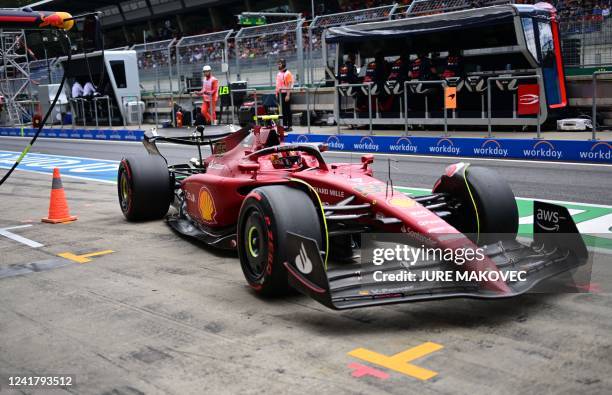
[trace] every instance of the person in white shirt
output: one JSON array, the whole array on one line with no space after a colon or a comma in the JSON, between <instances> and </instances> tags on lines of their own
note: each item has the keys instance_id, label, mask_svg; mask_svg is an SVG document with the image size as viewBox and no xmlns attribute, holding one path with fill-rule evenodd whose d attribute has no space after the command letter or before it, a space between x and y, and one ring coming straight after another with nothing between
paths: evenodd
<instances>
[{"instance_id":1,"label":"person in white shirt","mask_svg":"<svg viewBox=\"0 0 612 395\"><path fill-rule=\"evenodd\" d=\"M80 83L79 81L75 81L75 82L72 86L71 93L72 91L72 98L78 98L82 97L84 92L83 87Z\"/></svg>"},{"instance_id":2,"label":"person in white shirt","mask_svg":"<svg viewBox=\"0 0 612 395\"><path fill-rule=\"evenodd\" d=\"M91 82L87 82L83 88L83 93L81 94L85 97L92 97L97 94L97 91L95 87Z\"/></svg>"}]
</instances>

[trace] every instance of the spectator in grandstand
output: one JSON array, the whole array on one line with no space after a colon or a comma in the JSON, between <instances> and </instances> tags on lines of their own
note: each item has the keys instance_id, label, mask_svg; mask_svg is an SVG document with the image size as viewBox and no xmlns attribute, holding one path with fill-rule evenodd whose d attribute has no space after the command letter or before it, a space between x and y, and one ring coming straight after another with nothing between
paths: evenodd
<instances>
[{"instance_id":1,"label":"spectator in grandstand","mask_svg":"<svg viewBox=\"0 0 612 395\"><path fill-rule=\"evenodd\" d=\"M218 97L218 81L212 74L212 67L206 64L203 68L203 85L202 90L197 93L203 98L201 110L201 114L208 124L212 125L216 123L216 105Z\"/></svg>"},{"instance_id":2,"label":"spectator in grandstand","mask_svg":"<svg viewBox=\"0 0 612 395\"><path fill-rule=\"evenodd\" d=\"M608 4L604 4L602 8L602 17L604 18L608 18L610 15L610 8Z\"/></svg>"},{"instance_id":3,"label":"spectator in grandstand","mask_svg":"<svg viewBox=\"0 0 612 395\"><path fill-rule=\"evenodd\" d=\"M286 131L291 131L292 129L291 97L291 90L294 85L294 79L292 73L287 68L286 60L282 57L278 62L278 73L276 79L276 93L283 117L283 125L286 129Z\"/></svg>"},{"instance_id":4,"label":"spectator in grandstand","mask_svg":"<svg viewBox=\"0 0 612 395\"><path fill-rule=\"evenodd\" d=\"M74 83L72 86L71 90L72 98L79 98L83 97L84 90L82 84L77 80L76 79Z\"/></svg>"},{"instance_id":5,"label":"spectator in grandstand","mask_svg":"<svg viewBox=\"0 0 612 395\"><path fill-rule=\"evenodd\" d=\"M593 16L592 20L600 21L604 19L603 18L602 9L598 3L596 3L593 8L592 10L592 14Z\"/></svg>"}]
</instances>

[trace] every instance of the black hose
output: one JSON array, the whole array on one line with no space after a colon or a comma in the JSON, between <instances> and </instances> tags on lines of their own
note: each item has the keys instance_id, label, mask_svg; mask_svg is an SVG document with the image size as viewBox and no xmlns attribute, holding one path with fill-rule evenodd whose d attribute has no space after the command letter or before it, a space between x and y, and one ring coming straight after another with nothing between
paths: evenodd
<instances>
[{"instance_id":1,"label":"black hose","mask_svg":"<svg viewBox=\"0 0 612 395\"><path fill-rule=\"evenodd\" d=\"M71 42L66 32L63 36L67 45L67 50L68 54L63 76L56 94L51 105L40 124L37 131L14 164L2 178L0 181L0 187L7 180L19 164L27 154L37 139L53 110L62 92L69 70L72 55Z\"/></svg>"}]
</instances>

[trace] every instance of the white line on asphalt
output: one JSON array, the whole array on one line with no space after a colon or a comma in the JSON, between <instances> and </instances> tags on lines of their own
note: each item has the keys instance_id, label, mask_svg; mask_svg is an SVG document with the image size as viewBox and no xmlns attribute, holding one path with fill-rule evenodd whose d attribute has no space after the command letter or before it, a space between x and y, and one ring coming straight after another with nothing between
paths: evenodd
<instances>
[{"instance_id":1,"label":"white line on asphalt","mask_svg":"<svg viewBox=\"0 0 612 395\"><path fill-rule=\"evenodd\" d=\"M538 198L534 198L516 197L517 200L529 201L533 201L535 200L548 203L567 205L573 205L589 207L612 209L612 205L607 205L587 203L575 202L545 199ZM410 187L400 186L395 186L395 188L399 188L408 189L426 192L431 192L431 189L425 188Z\"/></svg>"},{"instance_id":2,"label":"white line on asphalt","mask_svg":"<svg viewBox=\"0 0 612 395\"><path fill-rule=\"evenodd\" d=\"M579 223L577 226L579 231L582 233L597 234L603 237L612 239L612 213L603 216Z\"/></svg>"},{"instance_id":3,"label":"white line on asphalt","mask_svg":"<svg viewBox=\"0 0 612 395\"><path fill-rule=\"evenodd\" d=\"M46 142L55 141L67 142L82 143L90 143L124 144L142 144L142 141L129 141L107 140L83 139L61 138L57 138L39 137L38 140ZM31 140L31 137L11 136L0 136L0 139L5 138L21 140Z\"/></svg>"},{"instance_id":4,"label":"white line on asphalt","mask_svg":"<svg viewBox=\"0 0 612 395\"><path fill-rule=\"evenodd\" d=\"M112 180L105 180L80 176L76 176L62 173L61 175L63 179L64 177L71 178L88 181L94 181L103 183L108 184L116 184L116 181ZM53 171L47 172L38 171L34 170L22 169L18 167L14 170L19 171L41 174L46 175L51 175ZM0 166L0 169L8 169L8 167L4 167Z\"/></svg>"},{"instance_id":5,"label":"white line on asphalt","mask_svg":"<svg viewBox=\"0 0 612 395\"><path fill-rule=\"evenodd\" d=\"M115 163L119 163L119 161L115 160L103 159L93 158L89 158L73 156L62 155L54 154L49 154L38 152L36 152L31 150L27 153L29 154L36 155L41 155L49 157L56 157L83 160L81 159L89 160L93 160L97 161ZM11 152L9 153L18 155L22 152L13 151L9 150L0 149L0 151Z\"/></svg>"},{"instance_id":6,"label":"white line on asphalt","mask_svg":"<svg viewBox=\"0 0 612 395\"><path fill-rule=\"evenodd\" d=\"M35 241L26 238L8 231L10 230L19 229L29 227L33 225L29 224L27 225L23 225L11 227L0 229L0 235L6 237L15 241L26 245L33 248L39 248L44 246L44 245Z\"/></svg>"}]
</instances>

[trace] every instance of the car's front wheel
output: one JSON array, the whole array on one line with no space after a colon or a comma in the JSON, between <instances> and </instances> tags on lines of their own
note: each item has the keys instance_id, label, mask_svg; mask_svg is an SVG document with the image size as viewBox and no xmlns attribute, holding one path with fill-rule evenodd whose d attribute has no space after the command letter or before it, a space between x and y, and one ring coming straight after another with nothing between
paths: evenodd
<instances>
[{"instance_id":1,"label":"car's front wheel","mask_svg":"<svg viewBox=\"0 0 612 395\"><path fill-rule=\"evenodd\" d=\"M518 211L515 197L508 183L494 170L462 163L458 163L447 168L446 174L442 176L434 186L433 193L446 193L453 199L453 214L447 221L458 230L468 235L479 244L488 244L503 239L515 240L518 230L519 222Z\"/></svg>"},{"instance_id":2,"label":"car's front wheel","mask_svg":"<svg viewBox=\"0 0 612 395\"><path fill-rule=\"evenodd\" d=\"M241 267L248 283L257 293L268 296L285 294L289 289L287 278L287 272L283 263L288 259L286 247L287 233L292 232L315 240L321 246L322 232L319 217L316 207L308 195L302 190L283 185L275 185L256 188L247 195L242 205L239 217L237 241Z\"/></svg>"}]
</instances>

